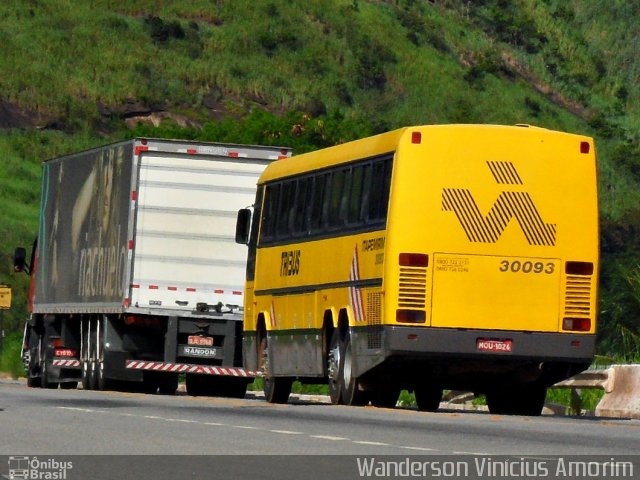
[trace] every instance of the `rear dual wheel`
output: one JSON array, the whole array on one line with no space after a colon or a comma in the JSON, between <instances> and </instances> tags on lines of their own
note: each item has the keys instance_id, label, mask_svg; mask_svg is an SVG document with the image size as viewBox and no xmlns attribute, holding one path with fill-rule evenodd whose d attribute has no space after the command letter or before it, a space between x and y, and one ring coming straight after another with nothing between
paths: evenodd
<instances>
[{"instance_id":1,"label":"rear dual wheel","mask_svg":"<svg viewBox=\"0 0 640 480\"><path fill-rule=\"evenodd\" d=\"M338 329L333 332L327 357L327 364L328 382L330 397L333 404L340 404L356 406L361 406L368 403L368 394L361 389L359 379L353 375L353 357L352 344L348 330L343 336Z\"/></svg>"},{"instance_id":2,"label":"rear dual wheel","mask_svg":"<svg viewBox=\"0 0 640 480\"><path fill-rule=\"evenodd\" d=\"M508 389L497 389L487 392L486 398L488 407L490 412L495 414L514 415L537 416L541 415L546 397L546 386L536 383L531 383L511 387Z\"/></svg>"},{"instance_id":3,"label":"rear dual wheel","mask_svg":"<svg viewBox=\"0 0 640 480\"><path fill-rule=\"evenodd\" d=\"M287 403L291 392L293 382L293 378L289 377L272 376L273 360L271 357L268 341L268 337L266 332L262 331L259 339L258 348L258 367L263 376L263 390L266 400L270 403L282 404Z\"/></svg>"}]
</instances>

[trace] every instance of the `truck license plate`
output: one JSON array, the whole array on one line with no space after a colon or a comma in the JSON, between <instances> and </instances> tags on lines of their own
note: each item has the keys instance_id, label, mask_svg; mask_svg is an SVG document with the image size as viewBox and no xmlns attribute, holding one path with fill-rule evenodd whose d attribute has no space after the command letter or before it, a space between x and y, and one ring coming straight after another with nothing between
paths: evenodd
<instances>
[{"instance_id":1,"label":"truck license plate","mask_svg":"<svg viewBox=\"0 0 640 480\"><path fill-rule=\"evenodd\" d=\"M508 353L512 352L512 348L513 344L512 340L508 339L503 340L485 339L477 339L477 350L487 352L504 353Z\"/></svg>"},{"instance_id":2,"label":"truck license plate","mask_svg":"<svg viewBox=\"0 0 640 480\"><path fill-rule=\"evenodd\" d=\"M196 335L192 335L188 337L188 345L197 346L212 346L213 344L213 338L211 337L207 337Z\"/></svg>"}]
</instances>

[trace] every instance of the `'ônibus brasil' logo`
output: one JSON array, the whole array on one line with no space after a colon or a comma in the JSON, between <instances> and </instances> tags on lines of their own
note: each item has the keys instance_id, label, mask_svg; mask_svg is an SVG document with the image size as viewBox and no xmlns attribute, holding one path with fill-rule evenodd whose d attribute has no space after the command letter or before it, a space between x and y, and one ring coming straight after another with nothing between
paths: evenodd
<instances>
[{"instance_id":1,"label":"'\u00f4nibus brasil' logo","mask_svg":"<svg viewBox=\"0 0 640 480\"><path fill-rule=\"evenodd\" d=\"M455 213L469 240L473 242L493 243L497 241L512 218L516 219L529 244L543 246L554 246L556 242L556 225L544 222L529 193L520 191L502 191L486 216L482 214L472 194L468 189L444 188L442 195L442 210L451 211ZM496 182L503 185L522 185L523 181L511 162L497 161L488 161L487 164Z\"/></svg>"}]
</instances>

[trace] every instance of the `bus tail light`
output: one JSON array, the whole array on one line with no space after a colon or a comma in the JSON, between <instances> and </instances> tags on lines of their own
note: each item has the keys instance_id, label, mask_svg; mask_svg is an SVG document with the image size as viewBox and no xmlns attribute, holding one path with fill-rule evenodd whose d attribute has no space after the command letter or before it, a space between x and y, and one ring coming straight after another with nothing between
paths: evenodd
<instances>
[{"instance_id":1,"label":"bus tail light","mask_svg":"<svg viewBox=\"0 0 640 480\"><path fill-rule=\"evenodd\" d=\"M426 319L426 313L423 311L416 310L398 309L396 312L396 321L400 323L425 323Z\"/></svg>"},{"instance_id":2,"label":"bus tail light","mask_svg":"<svg viewBox=\"0 0 640 480\"><path fill-rule=\"evenodd\" d=\"M563 330L568 331L576 331L583 332L590 331L591 327L591 320L588 318L564 318L562 326Z\"/></svg>"},{"instance_id":3,"label":"bus tail light","mask_svg":"<svg viewBox=\"0 0 640 480\"><path fill-rule=\"evenodd\" d=\"M565 270L566 274L571 275L578 275L589 276L593 275L594 269L594 264L591 262L568 261L565 265Z\"/></svg>"},{"instance_id":4,"label":"bus tail light","mask_svg":"<svg viewBox=\"0 0 640 480\"><path fill-rule=\"evenodd\" d=\"M411 253L401 253L399 256L399 266L418 267L427 267L429 262L429 256L425 254Z\"/></svg>"},{"instance_id":5,"label":"bus tail light","mask_svg":"<svg viewBox=\"0 0 640 480\"><path fill-rule=\"evenodd\" d=\"M411 135L411 142L414 144L421 144L422 139L422 135L421 132L417 131L413 131Z\"/></svg>"}]
</instances>

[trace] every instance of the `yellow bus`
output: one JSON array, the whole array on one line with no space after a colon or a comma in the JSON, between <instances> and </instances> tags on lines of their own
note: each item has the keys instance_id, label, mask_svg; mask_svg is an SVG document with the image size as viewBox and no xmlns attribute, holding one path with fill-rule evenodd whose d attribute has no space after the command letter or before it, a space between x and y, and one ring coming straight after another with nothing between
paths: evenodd
<instances>
[{"instance_id":1,"label":"yellow bus","mask_svg":"<svg viewBox=\"0 0 640 480\"><path fill-rule=\"evenodd\" d=\"M592 138L524 125L439 125L409 127L271 163L260 178L254 209L239 211L236 240L249 246L244 315L244 368L263 371L266 400L276 403L287 402L294 379L306 383L327 383L334 404L394 406L402 389L415 392L418 409L436 411L445 388L485 394L491 413L540 415L548 386L588 368L594 356L599 245L595 147Z\"/></svg>"}]
</instances>

